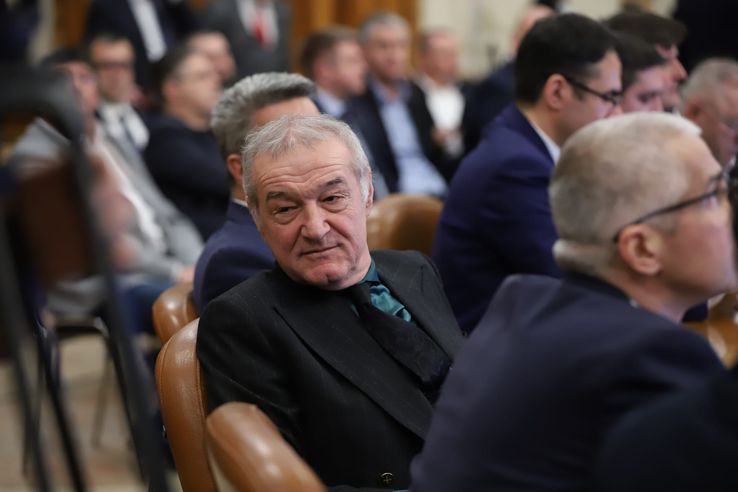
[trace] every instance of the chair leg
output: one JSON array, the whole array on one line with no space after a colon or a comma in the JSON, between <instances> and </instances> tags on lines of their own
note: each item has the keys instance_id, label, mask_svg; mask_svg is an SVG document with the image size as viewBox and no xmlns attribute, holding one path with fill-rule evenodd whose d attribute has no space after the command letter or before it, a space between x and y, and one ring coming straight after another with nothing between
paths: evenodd
<instances>
[{"instance_id":1,"label":"chair leg","mask_svg":"<svg viewBox=\"0 0 738 492\"><path fill-rule=\"evenodd\" d=\"M91 441L94 448L99 448L101 444L102 431L105 414L107 409L108 395L108 389L111 379L113 365L106 348L104 367L104 372L101 378L100 385L97 396L97 400L93 422Z\"/></svg>"}]
</instances>

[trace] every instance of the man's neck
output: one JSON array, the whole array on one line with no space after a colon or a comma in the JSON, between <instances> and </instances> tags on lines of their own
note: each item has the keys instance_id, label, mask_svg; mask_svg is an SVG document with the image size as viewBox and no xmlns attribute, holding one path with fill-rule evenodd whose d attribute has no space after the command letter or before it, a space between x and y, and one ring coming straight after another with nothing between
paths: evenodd
<instances>
[{"instance_id":1,"label":"man's neck","mask_svg":"<svg viewBox=\"0 0 738 492\"><path fill-rule=\"evenodd\" d=\"M536 126L552 140L557 146L561 147L565 140L557 129L555 122L550 113L544 109L534 105L528 106L518 104L518 107L525 117Z\"/></svg>"},{"instance_id":2,"label":"man's neck","mask_svg":"<svg viewBox=\"0 0 738 492\"><path fill-rule=\"evenodd\" d=\"M600 278L623 291L629 297L633 303L639 307L668 319L676 323L680 323L687 309L699 301L686 301L677 296L669 289L652 279L647 279L627 273L610 271L602 274Z\"/></svg>"},{"instance_id":3,"label":"man's neck","mask_svg":"<svg viewBox=\"0 0 738 492\"><path fill-rule=\"evenodd\" d=\"M167 105L165 109L166 113L180 120L189 128L196 131L206 131L209 127L209 117L206 115L202 115L197 112L189 110L181 106L171 105Z\"/></svg>"},{"instance_id":4,"label":"man's neck","mask_svg":"<svg viewBox=\"0 0 738 492\"><path fill-rule=\"evenodd\" d=\"M375 76L373 79L377 86L382 89L389 100L395 100L400 97L401 93L401 80L392 80L380 78Z\"/></svg>"}]
</instances>

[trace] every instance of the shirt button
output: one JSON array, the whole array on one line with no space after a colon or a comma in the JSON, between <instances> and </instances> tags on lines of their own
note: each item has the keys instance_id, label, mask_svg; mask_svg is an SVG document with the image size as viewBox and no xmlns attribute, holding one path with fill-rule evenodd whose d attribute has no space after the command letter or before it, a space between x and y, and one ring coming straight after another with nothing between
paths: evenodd
<instances>
[{"instance_id":1,"label":"shirt button","mask_svg":"<svg viewBox=\"0 0 738 492\"><path fill-rule=\"evenodd\" d=\"M383 486L387 486L387 487L392 485L394 481L394 476L392 473L386 472L381 474L379 478L380 482Z\"/></svg>"}]
</instances>

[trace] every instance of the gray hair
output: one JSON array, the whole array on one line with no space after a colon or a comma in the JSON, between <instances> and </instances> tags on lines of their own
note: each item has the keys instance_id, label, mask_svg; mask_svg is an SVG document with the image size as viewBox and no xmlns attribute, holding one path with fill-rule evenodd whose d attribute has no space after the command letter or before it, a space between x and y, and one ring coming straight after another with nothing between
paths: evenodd
<instances>
[{"instance_id":1,"label":"gray hair","mask_svg":"<svg viewBox=\"0 0 738 492\"><path fill-rule=\"evenodd\" d=\"M738 62L729 58L711 58L702 62L694 69L682 90L683 106L690 102L694 102L697 100L710 100L718 104L722 103L719 99L723 93L723 88L725 84L738 85Z\"/></svg>"},{"instance_id":2,"label":"gray hair","mask_svg":"<svg viewBox=\"0 0 738 492\"><path fill-rule=\"evenodd\" d=\"M250 133L246 138L242 153L243 184L252 216L257 220L258 204L258 195L252 180L251 174L254 161L259 155L267 155L272 159L276 159L297 149L304 147L312 148L318 144L335 138L347 147L351 155L351 164L358 180L363 201L368 200L371 180L370 164L358 138L348 125L327 115L309 116L287 115L269 123Z\"/></svg>"},{"instance_id":3,"label":"gray hair","mask_svg":"<svg viewBox=\"0 0 738 492\"><path fill-rule=\"evenodd\" d=\"M288 73L271 72L256 74L244 78L225 91L212 113L211 122L211 127L216 138L222 155L224 159L231 154L239 154L246 136L253 128L253 117L255 112L267 106L300 97L310 97L314 87L310 80L298 74Z\"/></svg>"},{"instance_id":4,"label":"gray hair","mask_svg":"<svg viewBox=\"0 0 738 492\"><path fill-rule=\"evenodd\" d=\"M409 33L409 26L406 20L400 15L390 12L378 12L367 17L361 24L358 35L359 40L362 45L366 45L370 40L375 28L379 26L391 26L400 27Z\"/></svg>"},{"instance_id":5,"label":"gray hair","mask_svg":"<svg viewBox=\"0 0 738 492\"><path fill-rule=\"evenodd\" d=\"M614 260L616 249L612 240L621 228L644 214L677 201L686 193L689 181L689 173L686 161L675 146L686 136L699 136L700 129L688 120L673 115L657 113L634 113L598 121L588 125L573 135L564 146L549 188L552 215L559 237L554 246L554 256L560 267L597 275ZM659 226L665 228L673 227L674 217L660 217L654 219Z\"/></svg>"}]
</instances>

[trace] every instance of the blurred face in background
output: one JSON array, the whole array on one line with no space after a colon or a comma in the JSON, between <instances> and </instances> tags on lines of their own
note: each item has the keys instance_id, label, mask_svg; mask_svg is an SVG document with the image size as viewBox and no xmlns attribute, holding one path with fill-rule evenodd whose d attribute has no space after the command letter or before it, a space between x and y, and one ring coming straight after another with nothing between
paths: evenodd
<instances>
[{"instance_id":1,"label":"blurred face in background","mask_svg":"<svg viewBox=\"0 0 738 492\"><path fill-rule=\"evenodd\" d=\"M80 61L73 61L56 65L54 68L67 74L77 97L78 104L84 116L88 118L93 117L99 102L99 96L96 76L88 64Z\"/></svg>"},{"instance_id":2,"label":"blurred face in background","mask_svg":"<svg viewBox=\"0 0 738 492\"><path fill-rule=\"evenodd\" d=\"M210 61L214 68L221 78L222 83L227 84L235 79L236 71L235 63L230 46L224 35L218 32L204 33L192 37L188 42L188 47L206 56Z\"/></svg>"},{"instance_id":3,"label":"blurred face in background","mask_svg":"<svg viewBox=\"0 0 738 492\"><path fill-rule=\"evenodd\" d=\"M364 52L370 71L381 83L393 83L406 78L408 73L409 53L409 33L405 25L393 24L379 24L374 26L369 33L369 37L364 46Z\"/></svg>"},{"instance_id":4,"label":"blurred face in background","mask_svg":"<svg viewBox=\"0 0 738 492\"><path fill-rule=\"evenodd\" d=\"M660 64L659 65L637 72L635 80L624 92L621 105L623 113L642 111L651 112L659 112L664 110L662 98L665 90L665 80L663 74L663 68Z\"/></svg>"},{"instance_id":5,"label":"blurred face in background","mask_svg":"<svg viewBox=\"0 0 738 492\"><path fill-rule=\"evenodd\" d=\"M453 34L446 32L439 32L428 36L425 48L422 53L421 58L421 67L423 72L436 82L443 85L454 84L458 78L459 66L459 55L458 42L456 38Z\"/></svg>"},{"instance_id":6,"label":"blurred face in background","mask_svg":"<svg viewBox=\"0 0 738 492\"><path fill-rule=\"evenodd\" d=\"M729 165L735 158L738 151L738 80L731 83L726 83L714 94L705 95L702 101L691 107L685 108L685 115L697 124L702 130L701 136L711 151L716 160L724 167Z\"/></svg>"},{"instance_id":7,"label":"blurred face in background","mask_svg":"<svg viewBox=\"0 0 738 492\"><path fill-rule=\"evenodd\" d=\"M208 58L201 54L195 52L184 61L174 75L165 84L165 96L168 108L175 106L203 117L208 117L221 96L222 89L221 78Z\"/></svg>"},{"instance_id":8,"label":"blurred face in background","mask_svg":"<svg viewBox=\"0 0 738 492\"><path fill-rule=\"evenodd\" d=\"M659 55L667 61L663 66L663 74L665 82L665 87L662 99L665 110L671 111L680 106L681 100L679 90L680 84L687 78L687 73L684 67L678 58L679 52L677 47L673 45L667 47L658 45L654 45Z\"/></svg>"},{"instance_id":9,"label":"blurred face in background","mask_svg":"<svg viewBox=\"0 0 738 492\"><path fill-rule=\"evenodd\" d=\"M104 100L113 103L131 103L136 91L134 68L135 56L130 42L126 40L111 41L103 40L95 40L90 47L90 57L98 78L100 93Z\"/></svg>"}]
</instances>

